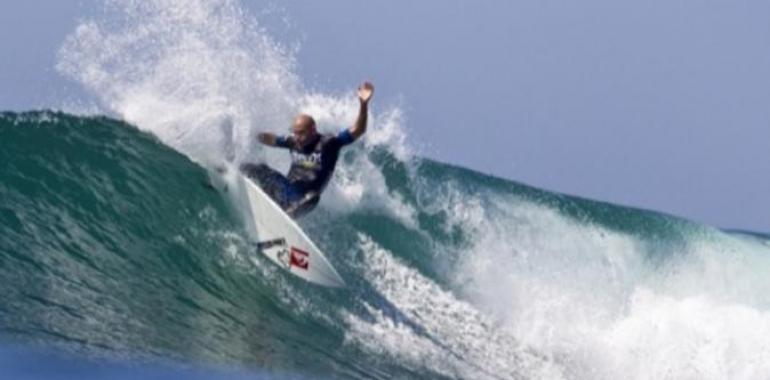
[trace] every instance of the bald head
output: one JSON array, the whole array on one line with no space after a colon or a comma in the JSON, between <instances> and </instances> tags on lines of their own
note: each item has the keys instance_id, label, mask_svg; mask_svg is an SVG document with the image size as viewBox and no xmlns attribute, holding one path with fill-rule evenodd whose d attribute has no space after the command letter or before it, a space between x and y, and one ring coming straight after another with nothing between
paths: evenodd
<instances>
[{"instance_id":1,"label":"bald head","mask_svg":"<svg viewBox=\"0 0 770 380\"><path fill-rule=\"evenodd\" d=\"M310 129L315 130L315 123L314 119L310 116L306 114L300 114L295 117L293 126L293 130L300 128L304 130L308 130Z\"/></svg>"},{"instance_id":2,"label":"bald head","mask_svg":"<svg viewBox=\"0 0 770 380\"><path fill-rule=\"evenodd\" d=\"M298 145L302 146L308 141L313 138L317 134L316 129L316 124L313 118L306 114L300 114L295 117L292 127L293 138Z\"/></svg>"}]
</instances>

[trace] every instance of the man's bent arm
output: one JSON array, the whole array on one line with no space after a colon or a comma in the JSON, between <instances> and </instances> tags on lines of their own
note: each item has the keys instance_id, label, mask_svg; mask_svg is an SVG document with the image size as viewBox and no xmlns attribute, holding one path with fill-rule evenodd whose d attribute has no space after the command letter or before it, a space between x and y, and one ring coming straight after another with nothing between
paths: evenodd
<instances>
[{"instance_id":1,"label":"man's bent arm","mask_svg":"<svg viewBox=\"0 0 770 380\"><path fill-rule=\"evenodd\" d=\"M368 102L361 102L360 105L359 113L354 125L350 130L350 132L354 139L358 138L366 132L367 123L368 115Z\"/></svg>"}]
</instances>

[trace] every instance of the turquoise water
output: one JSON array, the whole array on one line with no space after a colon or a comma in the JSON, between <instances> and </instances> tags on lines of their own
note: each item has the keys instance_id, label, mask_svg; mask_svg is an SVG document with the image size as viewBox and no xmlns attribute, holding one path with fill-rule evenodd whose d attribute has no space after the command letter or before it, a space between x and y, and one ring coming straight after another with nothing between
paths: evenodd
<instances>
[{"instance_id":1,"label":"turquoise water","mask_svg":"<svg viewBox=\"0 0 770 380\"><path fill-rule=\"evenodd\" d=\"M362 379L543 378L611 378L628 372L644 379L667 373L678 379L701 374L701 378L758 378L770 372L767 364L770 336L770 240L762 234L728 233L672 216L553 193L414 156L400 156L384 146L346 150L335 178L317 211L299 222L350 285L342 291L317 287L285 274L252 250L242 219L247 216L235 197L209 188L207 170L149 134L118 120L50 112L1 113L0 119L0 341L64 352L75 357L131 363L170 362L289 376ZM355 192L360 180L356 164L369 163L363 196Z\"/></svg>"}]
</instances>

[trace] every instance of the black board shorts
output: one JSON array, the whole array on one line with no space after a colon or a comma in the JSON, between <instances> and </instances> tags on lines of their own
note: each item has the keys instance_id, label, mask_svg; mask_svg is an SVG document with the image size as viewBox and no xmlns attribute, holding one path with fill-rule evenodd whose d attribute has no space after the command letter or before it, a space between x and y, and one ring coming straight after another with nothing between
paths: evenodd
<instances>
[{"instance_id":1,"label":"black board shorts","mask_svg":"<svg viewBox=\"0 0 770 380\"><path fill-rule=\"evenodd\" d=\"M262 190L269 196L285 211L291 216L296 218L305 214L313 209L317 204L320 198L318 193L305 191L290 181L287 177L265 164L261 164L245 163L240 166L240 171L248 177L256 181Z\"/></svg>"}]
</instances>

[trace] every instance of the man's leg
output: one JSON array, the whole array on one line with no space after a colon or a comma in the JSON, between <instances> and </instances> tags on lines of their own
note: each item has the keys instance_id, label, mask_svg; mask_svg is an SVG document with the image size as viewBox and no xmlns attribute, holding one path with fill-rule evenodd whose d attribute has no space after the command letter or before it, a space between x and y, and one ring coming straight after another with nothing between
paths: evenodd
<instances>
[{"instance_id":1,"label":"man's leg","mask_svg":"<svg viewBox=\"0 0 770 380\"><path fill-rule=\"evenodd\" d=\"M318 204L320 200L320 194L314 191L310 191L303 196L302 199L292 203L289 207L285 209L287 213L295 219L300 217L308 213L314 209Z\"/></svg>"},{"instance_id":2,"label":"man's leg","mask_svg":"<svg viewBox=\"0 0 770 380\"><path fill-rule=\"evenodd\" d=\"M254 179L263 190L269 196L284 210L288 207L291 200L292 189L289 181L285 176L264 164L259 164L245 163L240 166L240 171L250 178Z\"/></svg>"}]
</instances>

